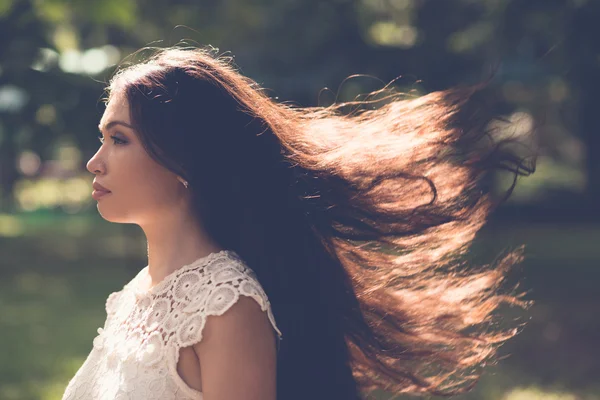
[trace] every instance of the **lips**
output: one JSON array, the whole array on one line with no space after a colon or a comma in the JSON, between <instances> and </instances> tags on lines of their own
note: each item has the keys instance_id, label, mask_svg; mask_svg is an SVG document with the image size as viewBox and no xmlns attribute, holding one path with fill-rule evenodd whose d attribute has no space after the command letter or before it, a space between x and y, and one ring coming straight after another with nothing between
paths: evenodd
<instances>
[{"instance_id":1,"label":"lips","mask_svg":"<svg viewBox=\"0 0 600 400\"><path fill-rule=\"evenodd\" d=\"M97 182L94 182L93 185L93 189L100 192L110 192L110 190L109 190Z\"/></svg>"},{"instance_id":2,"label":"lips","mask_svg":"<svg viewBox=\"0 0 600 400\"><path fill-rule=\"evenodd\" d=\"M94 191L92 193L92 197L96 200L98 200L102 197L111 193L111 191L107 189L107 188L96 182L93 182L93 187Z\"/></svg>"}]
</instances>

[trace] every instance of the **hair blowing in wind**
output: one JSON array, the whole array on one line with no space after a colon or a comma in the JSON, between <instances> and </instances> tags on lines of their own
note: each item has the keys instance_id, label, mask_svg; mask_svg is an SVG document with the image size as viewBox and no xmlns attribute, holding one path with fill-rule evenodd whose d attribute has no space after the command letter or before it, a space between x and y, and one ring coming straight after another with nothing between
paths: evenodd
<instances>
[{"instance_id":1,"label":"hair blowing in wind","mask_svg":"<svg viewBox=\"0 0 600 400\"><path fill-rule=\"evenodd\" d=\"M530 306L515 289L500 290L511 267L521 260L521 250L511 251L488 266L467 265L465 252L497 203L484 183L494 169L509 170L515 177L530 174L534 169L511 151L506 140L494 141L486 128L490 121L470 99L483 85L458 88L412 97L385 88L360 101L340 103L325 107L300 107L273 101L256 82L238 72L231 59L208 49L176 47L154 50L141 61L120 67L107 88L108 98L117 91L125 92L131 108L131 119L146 150L155 160L189 181L196 216L206 230L222 247L235 250L256 273L272 304L273 312L283 334L277 364L277 399L359 399L378 388L394 394L453 395L470 390L481 375L481 367L494 363L498 346L518 333L517 326L500 328L496 314L501 304Z\"/></svg>"}]
</instances>

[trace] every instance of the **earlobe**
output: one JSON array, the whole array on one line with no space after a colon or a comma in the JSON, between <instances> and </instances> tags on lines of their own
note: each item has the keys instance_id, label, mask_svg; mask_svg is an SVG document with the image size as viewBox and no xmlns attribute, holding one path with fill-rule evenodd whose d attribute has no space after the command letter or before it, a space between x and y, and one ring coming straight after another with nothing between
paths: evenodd
<instances>
[{"instance_id":1,"label":"earlobe","mask_svg":"<svg viewBox=\"0 0 600 400\"><path fill-rule=\"evenodd\" d=\"M189 184L186 180L182 180L184 179L178 177L178 180L183 184L186 189L188 188Z\"/></svg>"}]
</instances>

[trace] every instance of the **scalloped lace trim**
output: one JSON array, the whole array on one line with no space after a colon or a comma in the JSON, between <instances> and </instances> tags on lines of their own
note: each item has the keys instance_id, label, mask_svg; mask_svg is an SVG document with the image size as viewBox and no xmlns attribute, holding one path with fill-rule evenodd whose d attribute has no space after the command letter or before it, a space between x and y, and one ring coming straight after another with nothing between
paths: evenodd
<instances>
[{"instance_id":1,"label":"scalloped lace trim","mask_svg":"<svg viewBox=\"0 0 600 400\"><path fill-rule=\"evenodd\" d=\"M136 289L140 273L120 291L111 293L106 300L107 319L103 328L98 328L98 335L93 339L93 350L67 387L62 400L95 399L160 400L167 399L202 399L202 393L188 386L177 372L179 350L200 342L207 316L221 315L237 302L241 294L253 298L267 314L270 321L277 334L278 348L282 335L275 322L269 301L254 272L232 251L225 250L200 259L175 271L145 293Z\"/></svg>"}]
</instances>

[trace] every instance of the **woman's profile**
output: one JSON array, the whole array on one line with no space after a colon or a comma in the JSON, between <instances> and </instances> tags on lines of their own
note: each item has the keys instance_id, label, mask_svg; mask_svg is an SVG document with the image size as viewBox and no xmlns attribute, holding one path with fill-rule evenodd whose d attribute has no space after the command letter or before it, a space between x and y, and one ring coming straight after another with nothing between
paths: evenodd
<instances>
[{"instance_id":1,"label":"woman's profile","mask_svg":"<svg viewBox=\"0 0 600 400\"><path fill-rule=\"evenodd\" d=\"M257 83L238 72L230 58L216 55L213 50L189 47L155 48L145 60L120 68L107 85L106 109L99 123L101 146L86 166L94 176L94 196L100 215L109 222L139 224L148 242L148 265L119 291L110 294L106 301L107 319L94 340L92 351L66 388L63 400L128 399L281 400L362 399L374 389L418 395L453 395L470 390L480 375L476 368L493 362L497 346L518 333L514 327L495 330L494 313L502 303L528 306L519 294L499 292L499 284L521 256L519 251L509 253L490 268L464 268L464 254L496 203L479 182L495 167L509 169L517 175L532 172L499 144L482 143L485 121L464 117L467 101L478 87L447 90L413 98L381 90L367 100L321 107L297 107L271 100Z\"/></svg>"}]
</instances>

